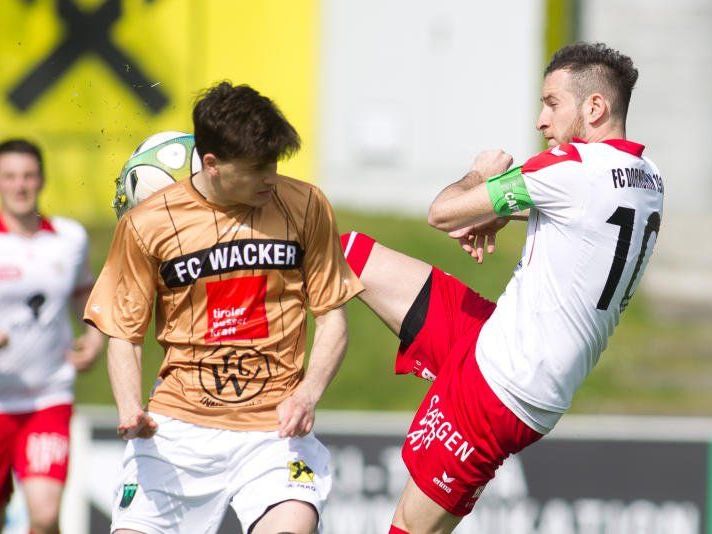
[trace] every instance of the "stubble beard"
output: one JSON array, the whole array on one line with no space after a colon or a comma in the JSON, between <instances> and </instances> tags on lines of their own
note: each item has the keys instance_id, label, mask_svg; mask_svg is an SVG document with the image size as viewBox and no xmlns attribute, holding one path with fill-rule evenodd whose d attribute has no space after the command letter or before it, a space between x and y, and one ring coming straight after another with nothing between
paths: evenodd
<instances>
[{"instance_id":1,"label":"stubble beard","mask_svg":"<svg viewBox=\"0 0 712 534\"><path fill-rule=\"evenodd\" d=\"M583 115L581 113L577 113L575 119L566 132L563 140L562 141L566 143L569 143L575 138L585 139L585 132Z\"/></svg>"}]
</instances>

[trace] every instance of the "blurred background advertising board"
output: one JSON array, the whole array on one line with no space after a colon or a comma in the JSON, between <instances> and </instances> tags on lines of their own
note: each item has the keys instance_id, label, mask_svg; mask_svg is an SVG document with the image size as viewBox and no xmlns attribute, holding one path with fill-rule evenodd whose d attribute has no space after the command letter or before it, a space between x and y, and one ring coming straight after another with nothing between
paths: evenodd
<instances>
[{"instance_id":1,"label":"blurred background advertising board","mask_svg":"<svg viewBox=\"0 0 712 534\"><path fill-rule=\"evenodd\" d=\"M712 534L711 500L712 480L711 456L712 442L712 419L684 418L566 416L554 432L519 455L508 458L487 487L475 509L459 526L456 533L521 534ZM387 531L399 494L408 476L399 453L411 416L404 413L347 412L320 412L317 418L317 435L330 449L333 480L332 492L324 517L324 532L339 534L379 534ZM111 504L118 480L124 443L116 437L114 409L83 407L74 419L71 473L64 504L63 531L78 534L108 532ZM21 498L17 496L10 507L6 534L26 533ZM231 511L223 522L220 533L237 532L238 524Z\"/></svg>"}]
</instances>

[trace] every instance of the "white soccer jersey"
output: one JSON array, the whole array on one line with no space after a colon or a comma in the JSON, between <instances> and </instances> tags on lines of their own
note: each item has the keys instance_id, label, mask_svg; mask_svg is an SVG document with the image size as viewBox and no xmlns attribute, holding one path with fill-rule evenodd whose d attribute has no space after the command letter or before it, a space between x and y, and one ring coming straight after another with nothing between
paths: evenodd
<instances>
[{"instance_id":1,"label":"white soccer jersey","mask_svg":"<svg viewBox=\"0 0 712 534\"><path fill-rule=\"evenodd\" d=\"M92 278L87 266L87 235L82 226L71 220L57 217L43 220L39 231L29 238L8 231L0 216L0 325L0 329L9 335L9 343L0 350L0 413L28 412L73 401L72 389L75 372L73 366L66 360L65 353L70 347L73 339L70 316L70 298L75 291L91 285Z\"/></svg>"},{"instance_id":2,"label":"white soccer jersey","mask_svg":"<svg viewBox=\"0 0 712 534\"><path fill-rule=\"evenodd\" d=\"M492 316L483 327L476 349L477 359L485 378L502 401L529 426L542 433L548 432L569 406L575 391L596 363L644 272L658 233L663 209L663 182L657 167L642 155L644 146L629 141L617 140L588 144L577 141L552 148L529 160L521 169L521 176L532 204L523 255Z\"/></svg>"}]
</instances>

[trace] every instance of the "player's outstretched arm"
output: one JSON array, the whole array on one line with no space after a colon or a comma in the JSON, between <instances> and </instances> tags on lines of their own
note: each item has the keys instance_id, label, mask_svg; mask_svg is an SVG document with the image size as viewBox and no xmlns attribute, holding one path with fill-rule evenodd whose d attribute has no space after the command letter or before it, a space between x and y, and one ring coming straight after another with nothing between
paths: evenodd
<instances>
[{"instance_id":1,"label":"player's outstretched arm","mask_svg":"<svg viewBox=\"0 0 712 534\"><path fill-rule=\"evenodd\" d=\"M469 173L463 178L447 187L439 193L431 205L428 216L428 221L431 226L444 231L449 232L488 222L495 218L495 211L486 186L486 179L504 172L512 163L512 156L501 150L490 150L482 152L477 156Z\"/></svg>"},{"instance_id":2,"label":"player's outstretched arm","mask_svg":"<svg viewBox=\"0 0 712 534\"><path fill-rule=\"evenodd\" d=\"M123 439L148 438L154 435L157 429L157 424L143 409L141 401L141 368L142 346L122 339L111 337L109 341L108 350L108 370L113 393L117 406L119 421L117 432Z\"/></svg>"},{"instance_id":3,"label":"player's outstretched arm","mask_svg":"<svg viewBox=\"0 0 712 534\"><path fill-rule=\"evenodd\" d=\"M346 312L343 305L315 317L315 333L307 370L304 378L292 395L283 401L277 408L279 420L279 436L284 437L303 436L310 432L313 426L315 407L340 366L346 351L348 340Z\"/></svg>"}]
</instances>

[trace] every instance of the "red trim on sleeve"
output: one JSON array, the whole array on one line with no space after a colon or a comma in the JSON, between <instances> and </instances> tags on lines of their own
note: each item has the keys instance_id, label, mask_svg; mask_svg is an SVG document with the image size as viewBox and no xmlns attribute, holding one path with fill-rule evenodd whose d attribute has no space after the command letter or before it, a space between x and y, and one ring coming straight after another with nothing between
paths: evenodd
<instances>
[{"instance_id":1,"label":"red trim on sleeve","mask_svg":"<svg viewBox=\"0 0 712 534\"><path fill-rule=\"evenodd\" d=\"M529 159L522 167L522 173L534 172L561 162L570 161L580 162L582 161L579 153L575 146L567 143L553 147Z\"/></svg>"},{"instance_id":2,"label":"red trim on sleeve","mask_svg":"<svg viewBox=\"0 0 712 534\"><path fill-rule=\"evenodd\" d=\"M0 217L0 233L8 233L9 231L6 225L2 216L1 214Z\"/></svg>"},{"instance_id":3,"label":"red trim on sleeve","mask_svg":"<svg viewBox=\"0 0 712 534\"><path fill-rule=\"evenodd\" d=\"M609 145L616 149L630 154L637 157L641 157L646 146L626 139L610 139L601 141L601 142ZM573 138L572 141L576 143L587 144L585 140L578 138Z\"/></svg>"}]
</instances>

